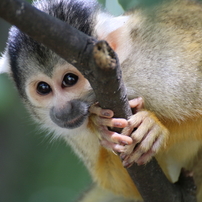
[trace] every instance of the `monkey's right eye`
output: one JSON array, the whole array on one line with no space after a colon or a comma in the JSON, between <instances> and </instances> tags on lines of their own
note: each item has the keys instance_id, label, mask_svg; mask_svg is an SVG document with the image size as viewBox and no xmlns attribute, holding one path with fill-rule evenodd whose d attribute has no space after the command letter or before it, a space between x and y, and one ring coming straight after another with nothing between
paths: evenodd
<instances>
[{"instance_id":1,"label":"monkey's right eye","mask_svg":"<svg viewBox=\"0 0 202 202\"><path fill-rule=\"evenodd\" d=\"M37 86L37 90L36 88L38 94L42 95L46 95L50 93L52 90L50 86L45 82L39 82Z\"/></svg>"}]
</instances>

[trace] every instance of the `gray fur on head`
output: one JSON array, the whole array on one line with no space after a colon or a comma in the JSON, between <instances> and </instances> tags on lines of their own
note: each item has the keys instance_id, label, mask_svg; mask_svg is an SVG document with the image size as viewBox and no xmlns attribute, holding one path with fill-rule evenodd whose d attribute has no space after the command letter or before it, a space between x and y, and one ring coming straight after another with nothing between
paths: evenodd
<instances>
[{"instance_id":1,"label":"gray fur on head","mask_svg":"<svg viewBox=\"0 0 202 202\"><path fill-rule=\"evenodd\" d=\"M9 35L7 48L5 53L9 59L10 66L13 78L15 82L21 96L26 97L24 90L24 87L26 79L38 72L42 72L46 74L51 75L53 69L56 64L66 62L49 49L43 45L35 41L27 35L20 31L20 30L13 26L10 30ZM44 0L42 1L38 0L32 4L37 8L45 12L66 22L81 31L89 35L93 35L93 29L95 21L95 15L100 11L100 5L94 0L82 1L84 0Z\"/></svg>"}]
</instances>

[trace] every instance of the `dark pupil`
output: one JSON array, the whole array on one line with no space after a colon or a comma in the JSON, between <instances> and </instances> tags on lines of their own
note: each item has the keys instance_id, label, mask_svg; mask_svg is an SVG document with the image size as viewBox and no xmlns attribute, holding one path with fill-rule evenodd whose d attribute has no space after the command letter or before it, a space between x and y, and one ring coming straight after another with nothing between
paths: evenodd
<instances>
[{"instance_id":1,"label":"dark pupil","mask_svg":"<svg viewBox=\"0 0 202 202\"><path fill-rule=\"evenodd\" d=\"M63 80L62 84L64 87L68 87L72 86L76 84L78 80L78 76L74 74L70 73L69 73L65 75Z\"/></svg>"},{"instance_id":2,"label":"dark pupil","mask_svg":"<svg viewBox=\"0 0 202 202\"><path fill-rule=\"evenodd\" d=\"M51 88L50 87L47 83L43 82L40 82L37 86L37 92L42 95L46 95L50 93L51 92Z\"/></svg>"}]
</instances>

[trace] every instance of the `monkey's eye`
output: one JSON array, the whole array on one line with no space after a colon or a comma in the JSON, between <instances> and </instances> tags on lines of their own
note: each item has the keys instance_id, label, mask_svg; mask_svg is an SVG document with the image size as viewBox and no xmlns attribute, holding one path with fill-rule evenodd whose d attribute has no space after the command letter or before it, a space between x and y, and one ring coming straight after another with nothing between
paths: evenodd
<instances>
[{"instance_id":1,"label":"monkey's eye","mask_svg":"<svg viewBox=\"0 0 202 202\"><path fill-rule=\"evenodd\" d=\"M65 87L70 87L76 84L78 80L78 76L72 73L69 73L65 75L62 82L62 86Z\"/></svg>"},{"instance_id":2,"label":"monkey's eye","mask_svg":"<svg viewBox=\"0 0 202 202\"><path fill-rule=\"evenodd\" d=\"M38 94L42 95L46 95L50 93L52 90L50 86L45 82L39 82L37 86L37 90L36 88Z\"/></svg>"}]
</instances>

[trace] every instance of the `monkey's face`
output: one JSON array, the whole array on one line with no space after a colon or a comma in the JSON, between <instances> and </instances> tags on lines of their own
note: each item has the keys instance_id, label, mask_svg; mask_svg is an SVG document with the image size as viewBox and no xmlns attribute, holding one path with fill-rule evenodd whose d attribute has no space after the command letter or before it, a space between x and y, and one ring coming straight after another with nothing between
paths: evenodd
<instances>
[{"instance_id":1,"label":"monkey's face","mask_svg":"<svg viewBox=\"0 0 202 202\"><path fill-rule=\"evenodd\" d=\"M19 31L16 27L12 27L9 34L8 45L5 53L1 60L1 67L0 72L2 71L9 72L14 80L20 95L27 106L27 108L35 119L44 127L62 134L68 131L65 129L70 129L79 128L80 126L85 127L88 121L88 109L91 104L95 102L95 96L89 83L78 70L56 54L43 45L38 43L23 33Z\"/></svg>"},{"instance_id":2,"label":"monkey's face","mask_svg":"<svg viewBox=\"0 0 202 202\"><path fill-rule=\"evenodd\" d=\"M27 96L27 100L28 108L31 109L31 112L40 123L45 124L46 127L51 128L56 128L53 126L64 128L71 129L79 127L85 122L88 115L88 109L90 105L94 100L91 87L89 83L77 69L71 65L66 62L64 64L56 65L52 73L48 75L41 72L32 76L27 80L25 85L26 87L25 91Z\"/></svg>"}]
</instances>

